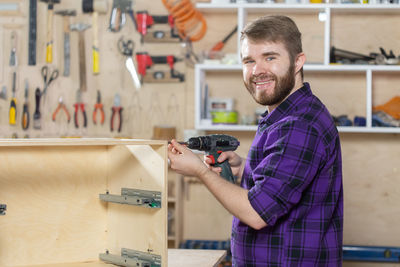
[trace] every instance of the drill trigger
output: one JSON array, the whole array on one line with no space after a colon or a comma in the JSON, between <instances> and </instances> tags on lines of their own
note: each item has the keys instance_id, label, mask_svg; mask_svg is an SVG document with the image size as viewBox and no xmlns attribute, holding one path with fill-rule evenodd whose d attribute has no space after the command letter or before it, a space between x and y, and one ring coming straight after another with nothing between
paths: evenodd
<instances>
[{"instance_id":1,"label":"drill trigger","mask_svg":"<svg viewBox=\"0 0 400 267\"><path fill-rule=\"evenodd\" d=\"M211 159L212 161L211 165L212 164L215 164L216 160L215 162L215 158L214 155L208 155L207 157Z\"/></svg>"}]
</instances>

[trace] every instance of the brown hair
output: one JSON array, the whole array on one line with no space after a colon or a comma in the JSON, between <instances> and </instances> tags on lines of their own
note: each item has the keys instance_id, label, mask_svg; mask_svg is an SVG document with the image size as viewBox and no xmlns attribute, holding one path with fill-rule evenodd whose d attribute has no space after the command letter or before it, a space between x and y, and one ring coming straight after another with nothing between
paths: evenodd
<instances>
[{"instance_id":1,"label":"brown hair","mask_svg":"<svg viewBox=\"0 0 400 267\"><path fill-rule=\"evenodd\" d=\"M301 34L293 20L286 16L276 15L270 15L261 17L245 26L245 27L241 33L241 42L246 38L254 42L260 42L264 41L273 42L282 42L285 46L288 51L290 58L293 62L298 54L302 52Z\"/></svg>"}]
</instances>

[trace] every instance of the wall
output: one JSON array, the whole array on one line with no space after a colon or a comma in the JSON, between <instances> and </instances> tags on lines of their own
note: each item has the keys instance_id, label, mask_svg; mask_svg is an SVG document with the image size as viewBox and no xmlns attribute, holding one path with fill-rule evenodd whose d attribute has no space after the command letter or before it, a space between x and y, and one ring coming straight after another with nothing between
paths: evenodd
<instances>
[{"instance_id":1,"label":"wall","mask_svg":"<svg viewBox=\"0 0 400 267\"><path fill-rule=\"evenodd\" d=\"M10 2L19 3L19 12L4 12L0 18L0 40L2 47L0 55L1 65L0 86L7 86L7 100L0 99L0 137L11 137L14 133L19 137L28 136L32 138L43 137L75 136L94 137L120 137L151 138L154 125L169 125L177 128L180 133L188 116L185 105L186 93L186 83L162 83L144 84L140 90L136 90L125 66L125 57L118 51L117 44L120 37L132 39L135 45L134 53L147 51L151 55L173 55L181 57L182 49L180 43L156 44L140 44L140 34L135 30L132 20L128 16L126 22L121 31L115 33L108 30L109 20L111 12L112 0L105 0L108 4L108 10L106 14L99 14L98 21L100 56L100 75L92 75L92 45L93 31L92 27L83 32L85 41L87 84L87 92L82 93L82 100L85 104L88 121L88 128L75 128L73 119L74 107L77 91L80 87L79 70L78 32L70 32L71 58L71 73L69 77L63 77L63 20L61 16L53 15L53 34L54 38L53 53L53 60L52 64L46 64L45 57L46 46L47 4L37 1L37 54L35 66L28 66L28 32L29 6L28 1L16 0ZM34 92L37 87L43 90L44 83L41 74L41 68L46 65L50 66L50 70L59 69L59 77L50 85L44 98L45 102L41 103L42 129L38 130L32 128L33 120L32 116L35 110L35 103ZM84 14L81 7L82 1L62 1L54 6L54 10L73 9L77 10L77 16L70 18L70 23L81 23L92 24L92 14ZM121 132L110 131L111 110L116 92L121 96L123 123ZM17 73L17 84L16 88L17 106L17 125L9 125L8 113L11 97L12 77L14 69ZM29 109L31 117L29 130L23 131L21 125L22 107L24 100L24 91L26 78L29 84ZM105 125L93 125L92 114L96 100L97 90L100 90L105 113ZM149 10L150 14L161 15L168 14L160 0L155 5L153 1L138 1L134 6L135 10ZM17 48L18 64L16 68L8 65L10 50L10 37L13 30L17 33L18 39ZM54 123L51 117L58 104L58 100L61 95L72 117L71 122L67 123L66 117L61 110ZM174 67L179 71L185 73L187 69L184 62L177 62ZM167 66L162 65L151 68L157 70L169 71ZM80 124L83 118L79 116ZM190 77L185 80L190 81Z\"/></svg>"}]
</instances>

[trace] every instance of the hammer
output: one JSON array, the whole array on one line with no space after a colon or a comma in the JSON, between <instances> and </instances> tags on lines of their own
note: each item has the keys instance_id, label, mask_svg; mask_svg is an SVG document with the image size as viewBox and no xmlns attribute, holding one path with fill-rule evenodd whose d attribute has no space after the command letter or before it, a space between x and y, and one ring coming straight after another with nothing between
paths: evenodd
<instances>
[{"instance_id":1,"label":"hammer","mask_svg":"<svg viewBox=\"0 0 400 267\"><path fill-rule=\"evenodd\" d=\"M53 41L52 30L53 18L53 14L54 4L60 3L60 0L39 0L42 2L48 3L47 22L47 33L46 52L46 62L48 63L52 63L52 53Z\"/></svg>"},{"instance_id":2,"label":"hammer","mask_svg":"<svg viewBox=\"0 0 400 267\"><path fill-rule=\"evenodd\" d=\"M97 27L98 21L98 13L103 13L103 14L107 12L107 1L105 0L83 0L82 3L82 9L83 13L92 13L93 38L93 44L92 48L93 52L93 74L99 74L99 51L98 30L98 25Z\"/></svg>"},{"instance_id":3,"label":"hammer","mask_svg":"<svg viewBox=\"0 0 400 267\"><path fill-rule=\"evenodd\" d=\"M86 79L86 64L85 60L86 60L85 52L85 48L84 31L90 27L90 25L82 23L77 23L75 24L71 24L70 26L70 30L73 31L78 31L79 35L78 45L79 51L79 70L80 86L80 90L85 92L86 90L87 92Z\"/></svg>"},{"instance_id":4,"label":"hammer","mask_svg":"<svg viewBox=\"0 0 400 267\"><path fill-rule=\"evenodd\" d=\"M60 11L55 11L55 15L56 14L63 16L63 21L64 41L64 70L63 75L67 77L70 73L70 39L69 20L68 16L76 16L76 10L58 10Z\"/></svg>"}]
</instances>

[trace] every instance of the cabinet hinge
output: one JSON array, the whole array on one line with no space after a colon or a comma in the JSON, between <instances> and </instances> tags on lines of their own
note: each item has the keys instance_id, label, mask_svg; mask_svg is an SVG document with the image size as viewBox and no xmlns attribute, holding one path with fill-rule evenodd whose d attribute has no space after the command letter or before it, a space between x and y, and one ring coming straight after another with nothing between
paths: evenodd
<instances>
[{"instance_id":1,"label":"cabinet hinge","mask_svg":"<svg viewBox=\"0 0 400 267\"><path fill-rule=\"evenodd\" d=\"M134 250L130 249L122 248L121 251L121 256L110 254L108 250L106 253L101 253L99 256L100 260L117 265L121 266L132 267L161 267L161 256L144 252Z\"/></svg>"},{"instance_id":2,"label":"cabinet hinge","mask_svg":"<svg viewBox=\"0 0 400 267\"><path fill-rule=\"evenodd\" d=\"M107 193L105 194L99 194L100 199L104 201L117 203L121 204L125 204L141 206L152 208L161 208L161 192L155 191L151 191L135 189L123 188L121 190L121 195L115 195Z\"/></svg>"}]
</instances>

